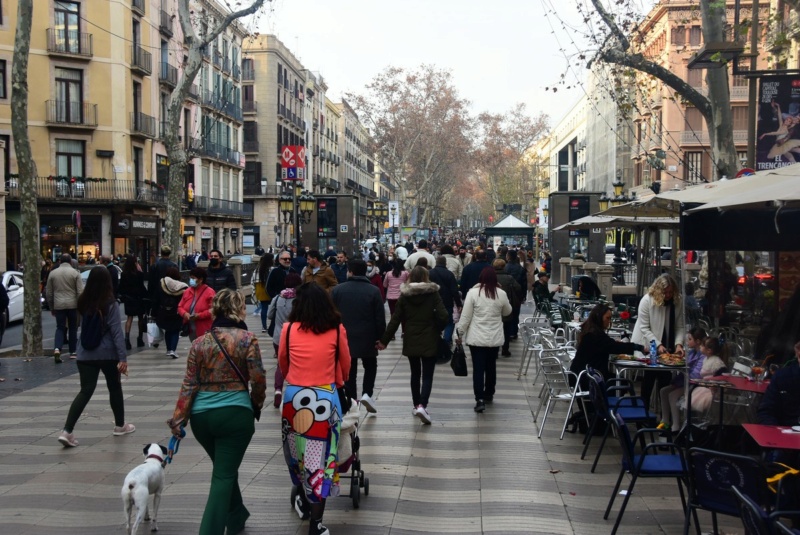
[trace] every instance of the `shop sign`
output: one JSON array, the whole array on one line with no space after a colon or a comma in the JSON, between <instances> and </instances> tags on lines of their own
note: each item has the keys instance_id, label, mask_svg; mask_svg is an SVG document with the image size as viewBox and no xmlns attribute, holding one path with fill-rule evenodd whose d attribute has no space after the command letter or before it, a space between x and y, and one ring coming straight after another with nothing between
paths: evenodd
<instances>
[{"instance_id":1,"label":"shop sign","mask_svg":"<svg viewBox=\"0 0 800 535\"><path fill-rule=\"evenodd\" d=\"M115 225L115 233L119 236L137 236L142 235L153 236L157 234L157 219L139 216L135 216L127 215L128 216L117 217Z\"/></svg>"},{"instance_id":2,"label":"shop sign","mask_svg":"<svg viewBox=\"0 0 800 535\"><path fill-rule=\"evenodd\" d=\"M243 227L242 228L242 233L246 235L247 234L254 234L259 233L258 227L252 226L245 226Z\"/></svg>"},{"instance_id":3,"label":"shop sign","mask_svg":"<svg viewBox=\"0 0 800 535\"><path fill-rule=\"evenodd\" d=\"M230 231L231 238L232 237L238 237L239 233L239 229L237 228L232 228Z\"/></svg>"},{"instance_id":4,"label":"shop sign","mask_svg":"<svg viewBox=\"0 0 800 535\"><path fill-rule=\"evenodd\" d=\"M202 227L201 230L201 239L211 239L212 235L212 233L211 228Z\"/></svg>"},{"instance_id":5,"label":"shop sign","mask_svg":"<svg viewBox=\"0 0 800 535\"><path fill-rule=\"evenodd\" d=\"M157 165L169 166L169 161L168 157L161 155L156 155L156 161Z\"/></svg>"},{"instance_id":6,"label":"shop sign","mask_svg":"<svg viewBox=\"0 0 800 535\"><path fill-rule=\"evenodd\" d=\"M186 226L185 225L183 234L186 236L194 236L195 234L195 227L193 226Z\"/></svg>"}]
</instances>

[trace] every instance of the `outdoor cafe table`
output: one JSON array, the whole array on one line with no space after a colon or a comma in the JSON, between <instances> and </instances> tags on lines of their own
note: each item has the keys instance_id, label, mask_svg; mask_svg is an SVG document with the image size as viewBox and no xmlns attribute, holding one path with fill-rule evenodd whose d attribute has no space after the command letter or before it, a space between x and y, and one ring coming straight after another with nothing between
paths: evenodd
<instances>
[{"instance_id":1,"label":"outdoor cafe table","mask_svg":"<svg viewBox=\"0 0 800 535\"><path fill-rule=\"evenodd\" d=\"M746 432L755 440L757 444L763 448L795 450L800 450L800 432L791 430L793 428L786 426L763 425L746 423L742 425Z\"/></svg>"},{"instance_id":2,"label":"outdoor cafe table","mask_svg":"<svg viewBox=\"0 0 800 535\"><path fill-rule=\"evenodd\" d=\"M770 381L764 381L760 383L750 380L746 377L742 376L721 376L723 377L707 380L702 380L692 379L690 382L694 385L719 388L720 395L719 400L720 407L719 412L719 425L722 429L723 422L724 394L727 389L757 393L762 395L766 390ZM691 411L691 394L689 398L687 412Z\"/></svg>"}]
</instances>

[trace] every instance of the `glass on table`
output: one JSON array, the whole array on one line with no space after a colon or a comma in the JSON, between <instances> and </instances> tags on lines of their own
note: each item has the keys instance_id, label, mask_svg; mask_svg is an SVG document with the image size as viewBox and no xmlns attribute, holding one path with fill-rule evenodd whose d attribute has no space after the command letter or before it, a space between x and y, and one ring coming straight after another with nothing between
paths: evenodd
<instances>
[{"instance_id":1,"label":"glass on table","mask_svg":"<svg viewBox=\"0 0 800 535\"><path fill-rule=\"evenodd\" d=\"M753 374L756 383L760 383L763 382L764 375L765 369L762 365L757 364L752 366L751 370Z\"/></svg>"}]
</instances>

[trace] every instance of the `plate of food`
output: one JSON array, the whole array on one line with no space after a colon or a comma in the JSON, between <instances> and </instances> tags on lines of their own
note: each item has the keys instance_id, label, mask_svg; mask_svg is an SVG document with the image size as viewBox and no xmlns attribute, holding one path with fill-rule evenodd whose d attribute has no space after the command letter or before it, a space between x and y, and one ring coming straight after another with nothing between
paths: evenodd
<instances>
[{"instance_id":1,"label":"plate of food","mask_svg":"<svg viewBox=\"0 0 800 535\"><path fill-rule=\"evenodd\" d=\"M658 363L665 366L682 367L686 365L685 359L682 355L665 353L659 356L657 360Z\"/></svg>"},{"instance_id":2,"label":"plate of food","mask_svg":"<svg viewBox=\"0 0 800 535\"><path fill-rule=\"evenodd\" d=\"M632 355L623 354L619 354L615 356L614 360L619 361L632 361L636 358Z\"/></svg>"}]
</instances>

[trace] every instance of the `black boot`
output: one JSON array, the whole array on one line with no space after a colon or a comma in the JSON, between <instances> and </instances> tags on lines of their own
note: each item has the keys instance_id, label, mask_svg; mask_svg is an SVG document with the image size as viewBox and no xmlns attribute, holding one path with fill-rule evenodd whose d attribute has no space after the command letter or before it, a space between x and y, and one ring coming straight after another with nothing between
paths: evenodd
<instances>
[{"instance_id":1,"label":"black boot","mask_svg":"<svg viewBox=\"0 0 800 535\"><path fill-rule=\"evenodd\" d=\"M143 339L143 335L140 333L137 338L137 348L140 348L145 346L145 343Z\"/></svg>"},{"instance_id":2,"label":"black boot","mask_svg":"<svg viewBox=\"0 0 800 535\"><path fill-rule=\"evenodd\" d=\"M132 346L130 340L130 333L126 333L125 338L125 344L126 350L131 350L132 348Z\"/></svg>"}]
</instances>

